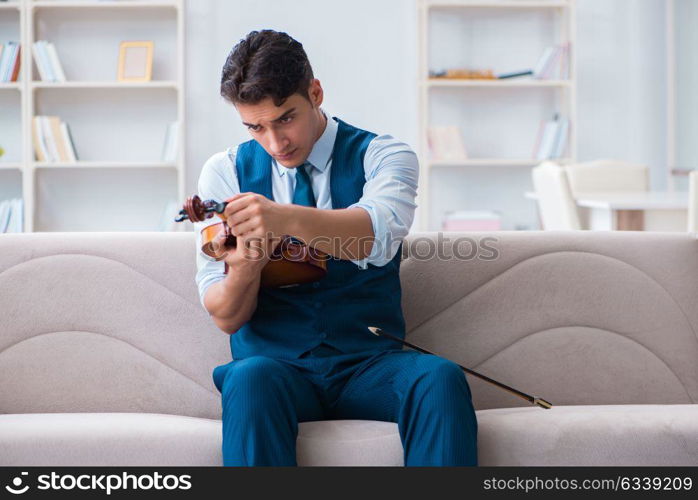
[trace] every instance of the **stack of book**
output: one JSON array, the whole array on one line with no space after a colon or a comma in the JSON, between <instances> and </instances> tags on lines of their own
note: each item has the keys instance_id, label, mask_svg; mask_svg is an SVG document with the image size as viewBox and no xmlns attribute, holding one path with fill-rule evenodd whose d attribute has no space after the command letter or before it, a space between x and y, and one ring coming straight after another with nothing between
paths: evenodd
<instances>
[{"instance_id":1,"label":"stack of book","mask_svg":"<svg viewBox=\"0 0 698 500\"><path fill-rule=\"evenodd\" d=\"M0 233L15 233L22 232L23 222L23 199L18 198L8 200L0 201Z\"/></svg>"},{"instance_id":2,"label":"stack of book","mask_svg":"<svg viewBox=\"0 0 698 500\"><path fill-rule=\"evenodd\" d=\"M38 161L43 162L76 162L78 159L70 131L66 123L60 121L59 117L55 116L35 116L32 121L32 135L35 153Z\"/></svg>"},{"instance_id":3,"label":"stack of book","mask_svg":"<svg viewBox=\"0 0 698 500\"><path fill-rule=\"evenodd\" d=\"M4 44L0 44L0 82L16 82L19 76L21 47L19 43L11 41L9 41Z\"/></svg>"},{"instance_id":4,"label":"stack of book","mask_svg":"<svg viewBox=\"0 0 698 500\"><path fill-rule=\"evenodd\" d=\"M437 160L458 160L467 158L467 152L464 145L460 129L455 126L431 126L428 130L428 143L432 159Z\"/></svg>"},{"instance_id":5,"label":"stack of book","mask_svg":"<svg viewBox=\"0 0 698 500\"><path fill-rule=\"evenodd\" d=\"M442 222L442 229L445 231L496 231L501 230L501 215L495 211L483 210L476 210L474 211L453 211L445 213Z\"/></svg>"},{"instance_id":6,"label":"stack of book","mask_svg":"<svg viewBox=\"0 0 698 500\"><path fill-rule=\"evenodd\" d=\"M564 155L567 144L570 124L568 119L560 118L556 112L552 121L542 121L539 130L533 154L533 158L539 161L549 159L560 158Z\"/></svg>"},{"instance_id":7,"label":"stack of book","mask_svg":"<svg viewBox=\"0 0 698 500\"><path fill-rule=\"evenodd\" d=\"M161 157L161 161L165 163L174 163L177 161L177 157L179 140L179 122L175 121L170 123L167 129Z\"/></svg>"},{"instance_id":8,"label":"stack of book","mask_svg":"<svg viewBox=\"0 0 698 500\"><path fill-rule=\"evenodd\" d=\"M39 40L34 43L32 47L34 58L41 80L47 82L65 82L66 78L55 48L53 44L44 40Z\"/></svg>"},{"instance_id":9,"label":"stack of book","mask_svg":"<svg viewBox=\"0 0 698 500\"><path fill-rule=\"evenodd\" d=\"M570 42L547 47L544 51L533 70L533 76L537 79L556 79L565 80L569 79L570 57Z\"/></svg>"}]
</instances>

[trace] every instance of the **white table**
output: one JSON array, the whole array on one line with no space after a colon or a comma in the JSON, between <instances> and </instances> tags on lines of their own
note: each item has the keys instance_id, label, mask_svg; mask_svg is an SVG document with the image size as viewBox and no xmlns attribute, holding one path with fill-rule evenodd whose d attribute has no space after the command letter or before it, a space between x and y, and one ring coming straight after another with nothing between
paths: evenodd
<instances>
[{"instance_id":1,"label":"white table","mask_svg":"<svg viewBox=\"0 0 698 500\"><path fill-rule=\"evenodd\" d=\"M593 230L636 230L659 231L687 231L688 197L688 192L672 191L649 191L645 192L612 192L576 193L575 201L580 210L580 216L583 227ZM530 199L537 199L535 192L527 192L526 197Z\"/></svg>"}]
</instances>

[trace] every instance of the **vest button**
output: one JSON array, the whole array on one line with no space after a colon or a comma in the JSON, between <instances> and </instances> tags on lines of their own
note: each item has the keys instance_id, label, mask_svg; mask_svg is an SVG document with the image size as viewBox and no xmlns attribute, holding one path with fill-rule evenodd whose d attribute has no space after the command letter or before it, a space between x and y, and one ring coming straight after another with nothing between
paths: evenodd
<instances>
[{"instance_id":1,"label":"vest button","mask_svg":"<svg viewBox=\"0 0 698 500\"><path fill-rule=\"evenodd\" d=\"M327 334L326 332L322 332L320 336L321 336L321 338L325 339L327 338Z\"/></svg>"},{"instance_id":2,"label":"vest button","mask_svg":"<svg viewBox=\"0 0 698 500\"><path fill-rule=\"evenodd\" d=\"M322 303L320 302L315 302L314 305L315 308L318 309L322 307Z\"/></svg>"}]
</instances>

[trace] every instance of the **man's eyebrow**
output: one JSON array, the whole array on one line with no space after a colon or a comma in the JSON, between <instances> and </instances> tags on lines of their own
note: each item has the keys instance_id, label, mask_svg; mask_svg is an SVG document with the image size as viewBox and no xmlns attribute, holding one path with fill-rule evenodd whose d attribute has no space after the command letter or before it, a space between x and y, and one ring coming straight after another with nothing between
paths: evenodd
<instances>
[{"instance_id":1,"label":"man's eyebrow","mask_svg":"<svg viewBox=\"0 0 698 500\"><path fill-rule=\"evenodd\" d=\"M291 108L284 113L279 117L271 121L273 122L277 122L283 119L288 115L297 110L294 109L296 108ZM259 126L257 125L244 122L242 122L244 126L253 127Z\"/></svg>"}]
</instances>

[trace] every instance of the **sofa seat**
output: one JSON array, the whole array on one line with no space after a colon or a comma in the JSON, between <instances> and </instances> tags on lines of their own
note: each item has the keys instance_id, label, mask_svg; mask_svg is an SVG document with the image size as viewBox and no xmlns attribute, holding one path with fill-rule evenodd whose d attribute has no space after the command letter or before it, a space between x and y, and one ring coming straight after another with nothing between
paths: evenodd
<instances>
[{"instance_id":1,"label":"sofa seat","mask_svg":"<svg viewBox=\"0 0 698 500\"><path fill-rule=\"evenodd\" d=\"M680 405L632 405L556 406L549 410L531 407L477 410L480 466L532 466L615 465L642 466L663 465L698 466L698 404ZM14 465L43 466L53 465L136 466L221 466L221 422L217 420L164 414L134 413L38 413L0 415L0 466ZM308 466L378 465L399 466L403 464L402 448L396 423L362 420L330 420L300 423L297 447L298 464Z\"/></svg>"},{"instance_id":2,"label":"sofa seat","mask_svg":"<svg viewBox=\"0 0 698 500\"><path fill-rule=\"evenodd\" d=\"M222 465L221 444L222 426L219 420L164 414L140 413L33 413L0 415L0 466L218 466ZM299 425L298 448L298 465L403 465L402 448L396 424L387 422L352 420L305 422Z\"/></svg>"},{"instance_id":3,"label":"sofa seat","mask_svg":"<svg viewBox=\"0 0 698 500\"><path fill-rule=\"evenodd\" d=\"M534 407L489 409L478 411L478 434L479 462L481 466L610 466L614 465L635 466L698 466L698 404L653 405L554 406L550 411Z\"/></svg>"},{"instance_id":4,"label":"sofa seat","mask_svg":"<svg viewBox=\"0 0 698 500\"><path fill-rule=\"evenodd\" d=\"M141 413L33 413L0 415L0 466L14 465L29 466L149 466L220 465L222 461L220 446L221 421L209 419L165 414Z\"/></svg>"}]
</instances>

